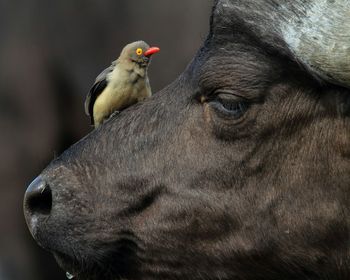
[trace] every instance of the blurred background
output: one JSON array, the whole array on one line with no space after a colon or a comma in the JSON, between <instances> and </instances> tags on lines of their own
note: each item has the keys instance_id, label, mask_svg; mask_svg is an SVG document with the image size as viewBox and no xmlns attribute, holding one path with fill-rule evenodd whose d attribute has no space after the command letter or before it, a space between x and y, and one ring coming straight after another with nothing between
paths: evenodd
<instances>
[{"instance_id":1,"label":"blurred background","mask_svg":"<svg viewBox=\"0 0 350 280\"><path fill-rule=\"evenodd\" d=\"M118 57L123 46L130 42L141 39L161 48L161 52L154 57L149 72L153 92L158 91L172 81L182 72L204 40L208 29L212 0L98 0L62 0L58 1L36 0L0 0L0 172L0 280L48 280L65 279L65 273L59 269L52 256L37 246L26 227L22 211L22 199L27 186L53 158L90 131L89 120L82 109L85 97L97 74Z\"/></svg>"}]
</instances>

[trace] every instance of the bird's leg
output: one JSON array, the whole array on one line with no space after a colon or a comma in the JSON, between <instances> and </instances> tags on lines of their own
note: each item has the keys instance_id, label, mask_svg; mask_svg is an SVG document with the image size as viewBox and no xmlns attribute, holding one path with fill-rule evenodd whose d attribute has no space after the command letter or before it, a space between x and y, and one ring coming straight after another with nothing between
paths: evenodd
<instances>
[{"instance_id":1,"label":"bird's leg","mask_svg":"<svg viewBox=\"0 0 350 280\"><path fill-rule=\"evenodd\" d=\"M102 123L106 123L104 122L108 121L114 116L120 113L120 111L114 111L112 114L108 115L105 117L103 119Z\"/></svg>"},{"instance_id":2,"label":"bird's leg","mask_svg":"<svg viewBox=\"0 0 350 280\"><path fill-rule=\"evenodd\" d=\"M108 119L109 119L120 113L120 111L114 111L110 116Z\"/></svg>"}]
</instances>

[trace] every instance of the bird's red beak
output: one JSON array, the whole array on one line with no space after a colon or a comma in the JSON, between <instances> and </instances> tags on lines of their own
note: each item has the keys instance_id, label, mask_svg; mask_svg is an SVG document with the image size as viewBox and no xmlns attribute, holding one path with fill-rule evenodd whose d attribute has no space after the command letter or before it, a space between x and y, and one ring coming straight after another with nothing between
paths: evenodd
<instances>
[{"instance_id":1,"label":"bird's red beak","mask_svg":"<svg viewBox=\"0 0 350 280\"><path fill-rule=\"evenodd\" d=\"M144 56L148 57L160 51L160 48L156 47L150 47L149 49L144 52Z\"/></svg>"}]
</instances>

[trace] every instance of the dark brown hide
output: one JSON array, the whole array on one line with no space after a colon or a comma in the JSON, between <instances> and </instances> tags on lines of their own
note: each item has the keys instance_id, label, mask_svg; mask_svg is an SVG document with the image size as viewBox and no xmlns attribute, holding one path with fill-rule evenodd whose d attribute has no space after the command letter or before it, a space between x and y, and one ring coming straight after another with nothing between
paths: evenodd
<instances>
[{"instance_id":1,"label":"dark brown hide","mask_svg":"<svg viewBox=\"0 0 350 280\"><path fill-rule=\"evenodd\" d=\"M82 279L236 279L245 280L268 279L330 279L349 280L349 220L350 148L349 89L327 83L295 57L273 24L279 24L278 11L282 2L287 10L283 17L291 17L295 6L289 1L264 1L217 1L211 20L211 31L205 43L184 73L173 83L150 99L134 106L116 116L73 146L46 168L27 193L25 204L26 218L33 235L39 244L53 253L62 267ZM312 1L294 1L307 8ZM271 13L275 15L275 21L269 21ZM36 189L42 191L45 195L35 193ZM258 17L253 11L260 8Z\"/></svg>"}]
</instances>

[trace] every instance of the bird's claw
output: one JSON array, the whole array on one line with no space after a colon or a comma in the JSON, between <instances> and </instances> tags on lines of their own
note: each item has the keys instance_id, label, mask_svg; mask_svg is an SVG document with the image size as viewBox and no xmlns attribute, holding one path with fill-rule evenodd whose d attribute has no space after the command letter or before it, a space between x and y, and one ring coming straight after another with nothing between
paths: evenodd
<instances>
[{"instance_id":1,"label":"bird's claw","mask_svg":"<svg viewBox=\"0 0 350 280\"><path fill-rule=\"evenodd\" d=\"M109 119L115 116L116 114L117 116L120 112L121 111L117 111L113 112L110 116Z\"/></svg>"}]
</instances>

